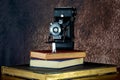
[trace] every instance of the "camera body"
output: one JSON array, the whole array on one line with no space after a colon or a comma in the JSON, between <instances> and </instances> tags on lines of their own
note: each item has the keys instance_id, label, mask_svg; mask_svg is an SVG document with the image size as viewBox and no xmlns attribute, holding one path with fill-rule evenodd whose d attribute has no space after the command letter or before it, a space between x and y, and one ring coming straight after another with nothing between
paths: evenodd
<instances>
[{"instance_id":1,"label":"camera body","mask_svg":"<svg viewBox=\"0 0 120 80\"><path fill-rule=\"evenodd\" d=\"M54 8L54 22L50 23L49 32L50 30L50 37L52 37L52 39L56 44L56 49L63 49L61 50L66 49L74 49L74 22L76 13L76 9L71 7L61 7L59 8Z\"/></svg>"}]
</instances>

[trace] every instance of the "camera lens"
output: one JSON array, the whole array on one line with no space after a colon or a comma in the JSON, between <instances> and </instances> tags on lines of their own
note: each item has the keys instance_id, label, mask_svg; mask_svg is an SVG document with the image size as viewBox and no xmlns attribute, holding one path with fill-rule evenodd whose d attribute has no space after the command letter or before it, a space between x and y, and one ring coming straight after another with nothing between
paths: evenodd
<instances>
[{"instance_id":1,"label":"camera lens","mask_svg":"<svg viewBox=\"0 0 120 80\"><path fill-rule=\"evenodd\" d=\"M59 31L58 27L54 27L53 30L54 33L57 33Z\"/></svg>"},{"instance_id":2,"label":"camera lens","mask_svg":"<svg viewBox=\"0 0 120 80\"><path fill-rule=\"evenodd\" d=\"M54 22L50 27L50 32L53 36L57 36L60 35L61 31L61 29L60 24L59 24L56 22Z\"/></svg>"}]
</instances>

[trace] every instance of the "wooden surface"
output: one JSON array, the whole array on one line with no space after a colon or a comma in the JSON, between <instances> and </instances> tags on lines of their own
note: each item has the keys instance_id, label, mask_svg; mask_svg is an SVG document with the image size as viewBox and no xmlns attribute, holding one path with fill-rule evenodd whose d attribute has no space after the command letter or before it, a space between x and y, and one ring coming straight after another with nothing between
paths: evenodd
<instances>
[{"instance_id":1,"label":"wooden surface","mask_svg":"<svg viewBox=\"0 0 120 80\"><path fill-rule=\"evenodd\" d=\"M120 80L120 74L111 74L107 75L101 75L90 77L80 78L72 79L75 80Z\"/></svg>"},{"instance_id":2,"label":"wooden surface","mask_svg":"<svg viewBox=\"0 0 120 80\"><path fill-rule=\"evenodd\" d=\"M23 66L8 67L4 66L2 68L2 74L6 74L14 76L22 77L23 78L34 79L49 80L65 79L70 78L82 77L91 76L100 75L104 75L110 73L116 73L117 71L115 66L103 64L91 63L84 63L86 64L82 65L66 68L60 69L54 69L42 68L38 68Z\"/></svg>"},{"instance_id":3,"label":"wooden surface","mask_svg":"<svg viewBox=\"0 0 120 80\"><path fill-rule=\"evenodd\" d=\"M100 75L89 77L80 78L72 79L70 80L120 80L120 73L116 74L112 74L106 75ZM1 75L2 80L27 80L27 79L13 76L5 75Z\"/></svg>"}]
</instances>

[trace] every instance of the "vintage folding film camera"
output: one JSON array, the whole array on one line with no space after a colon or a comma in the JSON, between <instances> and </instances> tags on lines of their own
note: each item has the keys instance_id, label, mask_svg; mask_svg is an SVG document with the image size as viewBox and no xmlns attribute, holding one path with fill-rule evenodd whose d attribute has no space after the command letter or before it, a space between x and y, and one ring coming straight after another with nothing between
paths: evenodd
<instances>
[{"instance_id":1,"label":"vintage folding film camera","mask_svg":"<svg viewBox=\"0 0 120 80\"><path fill-rule=\"evenodd\" d=\"M71 7L60 7L58 8L54 8L54 22L50 23L49 31L50 31L49 41L50 41L52 37L52 39L56 44L56 49L59 49L57 50L62 49L60 50L69 49L74 49L74 39L73 41L74 37L74 22L76 13L76 9Z\"/></svg>"}]
</instances>

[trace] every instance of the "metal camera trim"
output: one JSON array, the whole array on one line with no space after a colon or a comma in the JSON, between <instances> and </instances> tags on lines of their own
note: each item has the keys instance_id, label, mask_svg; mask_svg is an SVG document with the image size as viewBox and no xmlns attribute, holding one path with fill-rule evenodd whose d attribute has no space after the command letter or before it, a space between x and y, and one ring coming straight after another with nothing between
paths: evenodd
<instances>
[{"instance_id":1,"label":"metal camera trim","mask_svg":"<svg viewBox=\"0 0 120 80\"><path fill-rule=\"evenodd\" d=\"M57 22L53 22L55 23L52 23L49 30L50 30L50 32L53 36L57 36L60 35L61 31L60 23L59 25ZM56 33L54 32L54 28L57 27L58 28L58 32Z\"/></svg>"}]
</instances>

